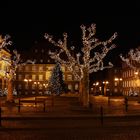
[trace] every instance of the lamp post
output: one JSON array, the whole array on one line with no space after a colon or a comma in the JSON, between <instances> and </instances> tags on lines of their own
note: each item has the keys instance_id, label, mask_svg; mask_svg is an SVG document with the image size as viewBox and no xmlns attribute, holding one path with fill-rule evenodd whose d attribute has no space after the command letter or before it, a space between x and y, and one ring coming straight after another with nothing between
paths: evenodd
<instances>
[{"instance_id":1,"label":"lamp post","mask_svg":"<svg viewBox=\"0 0 140 140\"><path fill-rule=\"evenodd\" d=\"M138 92L139 80L139 76L138 78L139 72L137 71L134 72L135 78L135 88L134 92Z\"/></svg>"},{"instance_id":2,"label":"lamp post","mask_svg":"<svg viewBox=\"0 0 140 140\"><path fill-rule=\"evenodd\" d=\"M99 89L98 90L99 82L95 82L97 83L93 83L93 94L95 94L96 95Z\"/></svg>"},{"instance_id":3,"label":"lamp post","mask_svg":"<svg viewBox=\"0 0 140 140\"><path fill-rule=\"evenodd\" d=\"M36 90L36 95L38 92L38 88L39 90L38 85L41 83L39 82L34 82L34 83Z\"/></svg>"},{"instance_id":4,"label":"lamp post","mask_svg":"<svg viewBox=\"0 0 140 140\"><path fill-rule=\"evenodd\" d=\"M24 82L28 83L27 84L28 89L28 93L29 93L30 85L29 87L29 82L33 81L31 80L33 79L24 79Z\"/></svg>"},{"instance_id":5,"label":"lamp post","mask_svg":"<svg viewBox=\"0 0 140 140\"><path fill-rule=\"evenodd\" d=\"M118 92L116 93L120 94L122 89L121 81L122 83L122 78L115 77L114 79L115 83L116 84L114 84L116 88L114 89L116 89L115 92Z\"/></svg>"},{"instance_id":6,"label":"lamp post","mask_svg":"<svg viewBox=\"0 0 140 140\"><path fill-rule=\"evenodd\" d=\"M110 83L107 81L103 81L103 92L106 97L107 94L107 85Z\"/></svg>"}]
</instances>

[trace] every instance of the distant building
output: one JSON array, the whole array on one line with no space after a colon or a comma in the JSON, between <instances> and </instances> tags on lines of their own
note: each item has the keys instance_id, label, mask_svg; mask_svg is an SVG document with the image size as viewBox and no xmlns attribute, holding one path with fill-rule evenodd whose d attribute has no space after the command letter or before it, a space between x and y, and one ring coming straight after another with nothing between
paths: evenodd
<instances>
[{"instance_id":1,"label":"distant building","mask_svg":"<svg viewBox=\"0 0 140 140\"><path fill-rule=\"evenodd\" d=\"M133 69L128 66L125 62L123 62L122 67L123 84L123 95L130 96L136 96L136 95L140 96L140 81L139 77L140 75L139 71L140 73L140 67L138 63L137 65L134 61L132 62L131 60L131 64L135 66L136 68L137 69Z\"/></svg>"},{"instance_id":2,"label":"distant building","mask_svg":"<svg viewBox=\"0 0 140 140\"><path fill-rule=\"evenodd\" d=\"M21 53L21 57L23 58L23 62L24 61L28 60L26 59L35 60L35 64L28 64L18 67L17 71L16 72L16 77L15 86L19 95L21 94L24 95L31 94L35 95L38 94L42 95L42 94L46 93L47 85L49 79L53 68L55 65L55 64L54 60L51 59L48 54L47 55L49 49L45 45L47 44L43 43L39 44L36 43L34 48L30 48L32 49L25 52L25 51ZM61 68L62 68L64 80L70 92L74 92L74 93L79 91L79 81L77 81L71 72L66 67L62 66Z\"/></svg>"}]
</instances>

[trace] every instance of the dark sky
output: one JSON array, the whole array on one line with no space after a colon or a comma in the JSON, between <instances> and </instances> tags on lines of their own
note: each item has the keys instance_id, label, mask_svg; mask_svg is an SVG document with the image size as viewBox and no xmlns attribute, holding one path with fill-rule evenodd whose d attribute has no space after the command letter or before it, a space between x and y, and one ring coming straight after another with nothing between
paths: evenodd
<instances>
[{"instance_id":1,"label":"dark sky","mask_svg":"<svg viewBox=\"0 0 140 140\"><path fill-rule=\"evenodd\" d=\"M43 36L45 32L55 35L57 38L61 37L63 32L67 32L71 41L79 42L81 33L80 26L82 24L89 25L92 23L97 23L97 33L102 39L106 39L110 37L114 32L118 32L118 37L115 42L118 46L118 50L124 52L130 48L134 48L140 45L140 17L139 13L133 11L138 9L136 3L132 4L130 2L127 8L128 3L123 4L121 3L116 5L115 1L111 6L106 4L98 2L94 3L93 1L82 1L77 4L73 2L69 3L68 1L64 3L63 2L59 3L58 2L44 3L40 1L40 3L34 2L28 3L30 2L24 2L26 3L19 2L15 4L11 2L4 5L1 9L1 19L0 26L1 26L0 30L1 34L10 34L14 44L15 48L27 48L33 46L35 41L39 41L44 39Z\"/></svg>"}]
</instances>

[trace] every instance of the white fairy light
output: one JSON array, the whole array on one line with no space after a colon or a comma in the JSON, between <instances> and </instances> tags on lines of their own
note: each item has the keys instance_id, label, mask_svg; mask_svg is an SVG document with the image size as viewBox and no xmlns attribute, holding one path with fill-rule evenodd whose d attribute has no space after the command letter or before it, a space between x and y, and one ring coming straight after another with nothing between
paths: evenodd
<instances>
[{"instance_id":1,"label":"white fairy light","mask_svg":"<svg viewBox=\"0 0 140 140\"><path fill-rule=\"evenodd\" d=\"M57 41L59 42L54 41L52 36L51 36L46 33L44 37L55 46L56 46L63 50L63 52L65 52L68 58L68 60L67 62L61 59L60 56L60 52L49 52L51 58L56 60L62 64L69 68L76 78L77 76L80 81L83 77L83 73L84 75L83 69L86 68L87 68L89 73L96 72L99 70L103 70L103 69L112 67L113 66L110 62L108 66L104 66L103 59L107 54L109 51L115 48L115 45L111 45L110 47L106 47L111 44L113 40L117 37L117 33L114 33L109 40L105 41L99 41L99 39L95 38L96 28L96 24L91 24L91 26L87 28L86 26L82 25L80 26L82 31L82 40L83 46L82 50L83 54L83 57L80 57L81 54L78 53L75 59L73 55L71 55L71 54L67 47L67 33L64 33L63 36L63 41L61 40ZM101 53L97 52L96 51L94 56L90 56L90 52L95 48L101 45L103 46L102 52ZM76 72L75 69L76 65L79 68L80 72ZM82 62L81 64L80 58L84 60ZM71 50L74 50L74 48L72 45Z\"/></svg>"},{"instance_id":2,"label":"white fairy light","mask_svg":"<svg viewBox=\"0 0 140 140\"><path fill-rule=\"evenodd\" d=\"M137 67L136 63L139 64L140 62L140 47L138 48L134 49L136 50L132 49L128 52L127 57L122 56L122 54L120 54L120 57L122 60L124 62L130 67L133 69L136 69Z\"/></svg>"},{"instance_id":3,"label":"white fairy light","mask_svg":"<svg viewBox=\"0 0 140 140\"><path fill-rule=\"evenodd\" d=\"M103 41L101 41L95 37L96 29L96 24L91 24L91 26L87 28L86 26L82 25L80 26L82 31L82 42L83 46L81 50L82 52L82 57L80 53L73 55L73 49L74 51L73 45L69 50L67 46L67 35L65 32L63 35L63 40L55 41L54 42L53 37L47 34L45 34L45 38L51 43L62 50L64 54L64 51L68 59L66 60L68 61L62 60L60 57L60 53L61 55L62 51L56 52L49 52L51 58L54 59L69 69L76 79L80 81L80 85L79 92L81 93L80 95L80 99L85 107L88 107L89 103L89 74L93 72L96 72L100 70L104 70L106 68L110 68L113 66L112 63L108 62L110 63L106 66L104 66L103 60L109 51L115 48L115 45L111 45L113 40L117 37L117 33L114 33L109 40ZM92 53L95 55L91 55L91 54L91 51L95 49L97 47L101 47L100 52L96 52ZM79 70L78 72L76 68L76 66Z\"/></svg>"}]
</instances>

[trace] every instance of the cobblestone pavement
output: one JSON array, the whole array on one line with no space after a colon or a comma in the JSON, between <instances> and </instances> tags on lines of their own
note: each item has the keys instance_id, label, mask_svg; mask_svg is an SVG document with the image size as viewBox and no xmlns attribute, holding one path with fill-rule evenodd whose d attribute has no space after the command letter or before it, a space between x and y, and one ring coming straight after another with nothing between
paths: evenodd
<instances>
[{"instance_id":1,"label":"cobblestone pavement","mask_svg":"<svg viewBox=\"0 0 140 140\"><path fill-rule=\"evenodd\" d=\"M33 139L40 140L71 140L127 140L140 140L140 120L139 122L140 114L140 106L138 102L134 100L129 101L128 111L126 111L122 98L115 99L115 98L111 99L108 105L108 99L103 97L95 97L93 100L92 98L93 104L89 110L80 106L76 97L55 97L53 107L52 104L52 99L47 98L44 112L44 104L40 103L35 104L33 101L31 104L30 100L33 100L34 100L34 97L30 98L26 98L23 100L29 100L29 103L28 101L23 103L20 109L20 112L18 112L18 106L2 106L2 118L6 118L2 120L2 125L0 129L0 140L8 140L12 139L17 140ZM103 109L103 116L101 116L101 106ZM16 100L17 105L19 100Z\"/></svg>"}]
</instances>

